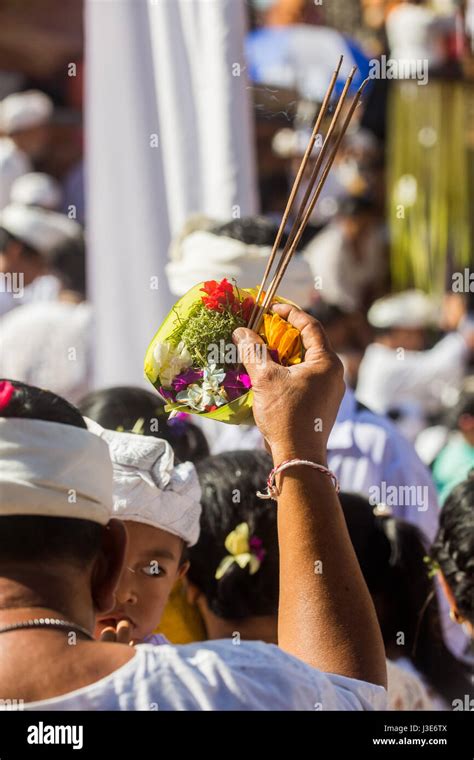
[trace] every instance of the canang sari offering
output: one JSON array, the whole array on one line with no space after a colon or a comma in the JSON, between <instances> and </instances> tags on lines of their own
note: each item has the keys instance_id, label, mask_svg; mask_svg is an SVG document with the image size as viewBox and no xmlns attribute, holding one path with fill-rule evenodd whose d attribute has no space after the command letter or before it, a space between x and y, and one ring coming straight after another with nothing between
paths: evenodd
<instances>
[{"instance_id":1,"label":"canang sari offering","mask_svg":"<svg viewBox=\"0 0 474 760\"><path fill-rule=\"evenodd\" d=\"M251 381L239 359L237 347L232 340L232 333L238 327L248 326L258 289L241 289L224 279L197 284L177 302L152 340L145 357L145 375L168 403L165 410L195 414L232 424L253 423ZM303 357L303 347L299 332L276 314L265 313L259 332L273 360L285 366L301 363ZM274 301L287 302L277 297Z\"/></svg>"}]
</instances>

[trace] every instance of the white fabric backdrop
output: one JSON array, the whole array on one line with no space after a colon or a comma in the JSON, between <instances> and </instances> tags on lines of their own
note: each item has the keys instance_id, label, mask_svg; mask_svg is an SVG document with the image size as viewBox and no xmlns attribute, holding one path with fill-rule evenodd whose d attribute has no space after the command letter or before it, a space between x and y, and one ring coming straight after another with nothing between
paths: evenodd
<instances>
[{"instance_id":1,"label":"white fabric backdrop","mask_svg":"<svg viewBox=\"0 0 474 760\"><path fill-rule=\"evenodd\" d=\"M176 233L190 213L199 212L223 219L256 212L255 162L249 96L243 57L245 14L243 0L86 0L86 156L89 284L96 317L95 387L128 383L143 384L143 356L149 341L172 304L164 272L171 234Z\"/></svg>"}]
</instances>

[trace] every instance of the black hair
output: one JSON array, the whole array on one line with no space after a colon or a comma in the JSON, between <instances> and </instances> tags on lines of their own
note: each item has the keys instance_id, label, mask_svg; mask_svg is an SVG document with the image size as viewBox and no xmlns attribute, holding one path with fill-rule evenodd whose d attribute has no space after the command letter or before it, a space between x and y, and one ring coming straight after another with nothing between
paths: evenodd
<instances>
[{"instance_id":1,"label":"black hair","mask_svg":"<svg viewBox=\"0 0 474 760\"><path fill-rule=\"evenodd\" d=\"M9 381L15 390L7 406L2 408L0 412L0 417L13 418L34 419L65 424L86 429L87 425L78 409L63 398L50 391L43 389L15 380L8 380L0 377L0 382Z\"/></svg>"},{"instance_id":2,"label":"black hair","mask_svg":"<svg viewBox=\"0 0 474 760\"><path fill-rule=\"evenodd\" d=\"M340 499L352 543L369 591L374 600L385 645L390 655L394 650L410 660L433 688L449 702L463 694L469 686L467 670L452 654L444 643L435 586L424 559L428 553L421 533L417 527L407 522L388 516L375 516L372 507L365 498L354 494L342 493Z\"/></svg>"},{"instance_id":3,"label":"black hair","mask_svg":"<svg viewBox=\"0 0 474 760\"><path fill-rule=\"evenodd\" d=\"M474 470L471 470L470 477L455 487L448 496L440 513L440 524L436 538L431 550L431 557L438 564L455 599L457 608L461 616L474 626Z\"/></svg>"},{"instance_id":4,"label":"black hair","mask_svg":"<svg viewBox=\"0 0 474 760\"><path fill-rule=\"evenodd\" d=\"M76 292L85 298L86 294L86 265L85 244L84 235L81 233L77 235L65 237L61 242L56 245L48 252L47 257L50 269L54 275L56 275L61 282L63 288L69 290Z\"/></svg>"},{"instance_id":5,"label":"black hair","mask_svg":"<svg viewBox=\"0 0 474 760\"><path fill-rule=\"evenodd\" d=\"M260 500L255 493L264 486L272 465L270 457L265 451L235 451L210 457L196 464L202 491L201 533L197 545L189 549L190 567L188 574L189 579L204 595L211 611L220 618L235 621L256 616L277 615L279 590L279 559L276 509L273 502ZM260 539L265 552L259 570L251 576L248 566L242 569L234 562L219 581L214 577L221 562L228 553L224 543L227 537L240 523L248 523L250 536Z\"/></svg>"},{"instance_id":6,"label":"black hair","mask_svg":"<svg viewBox=\"0 0 474 760\"><path fill-rule=\"evenodd\" d=\"M172 447L177 460L196 462L209 455L208 443L201 429L186 420L178 419L169 420L168 415L164 410L165 403L155 394L138 387L125 386L109 388L89 393L78 404L81 413L108 429L129 432L135 431L167 440ZM136 426L141 421L138 431Z\"/></svg>"},{"instance_id":7,"label":"black hair","mask_svg":"<svg viewBox=\"0 0 474 760\"><path fill-rule=\"evenodd\" d=\"M446 414L449 426L455 430L458 426L460 416L467 415L474 417L474 377L468 377L465 381L458 400L454 407Z\"/></svg>"},{"instance_id":8,"label":"black hair","mask_svg":"<svg viewBox=\"0 0 474 760\"><path fill-rule=\"evenodd\" d=\"M12 234L7 230L3 227L0 226L0 251L4 251L8 245L12 242L18 243L22 248L22 255L29 258L37 258L41 256L41 253L35 249L19 238Z\"/></svg>"},{"instance_id":9,"label":"black hair","mask_svg":"<svg viewBox=\"0 0 474 760\"><path fill-rule=\"evenodd\" d=\"M344 320L348 315L348 313L336 305L327 302L320 298L316 303L306 310L309 314L317 319L325 327L329 327Z\"/></svg>"},{"instance_id":10,"label":"black hair","mask_svg":"<svg viewBox=\"0 0 474 760\"><path fill-rule=\"evenodd\" d=\"M73 518L65 518L41 516L19 515L19 516L0 516L0 562L26 562L30 563L53 562L63 560L82 566L92 560L99 550L103 527L91 521ZM15 380L9 381L15 390L8 404L1 409L0 416L6 418L34 419L63 424L79 428L87 428L79 411L67 401L53 393Z\"/></svg>"},{"instance_id":11,"label":"black hair","mask_svg":"<svg viewBox=\"0 0 474 760\"><path fill-rule=\"evenodd\" d=\"M373 199L368 196L348 196L341 200L338 205L338 214L347 217L356 217L365 214L377 214L377 207Z\"/></svg>"},{"instance_id":12,"label":"black hair","mask_svg":"<svg viewBox=\"0 0 474 760\"><path fill-rule=\"evenodd\" d=\"M279 228L277 224L263 216L253 216L238 218L223 224L217 225L210 230L211 233L218 236L223 236L238 240L247 245L265 246L270 247L274 244ZM314 229L302 234L299 248L302 249L314 236ZM288 240L288 233L284 231L280 244L280 248L284 247Z\"/></svg>"}]
</instances>

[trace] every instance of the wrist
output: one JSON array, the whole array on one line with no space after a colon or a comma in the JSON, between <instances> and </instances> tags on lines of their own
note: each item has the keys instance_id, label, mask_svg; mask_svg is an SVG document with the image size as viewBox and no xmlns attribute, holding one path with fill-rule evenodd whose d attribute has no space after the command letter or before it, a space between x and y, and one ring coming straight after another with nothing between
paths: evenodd
<instances>
[{"instance_id":1,"label":"wrist","mask_svg":"<svg viewBox=\"0 0 474 760\"><path fill-rule=\"evenodd\" d=\"M327 467L327 450L325 445L320 442L314 441L306 441L302 439L294 440L277 441L270 445L274 465L277 466L284 461L295 459L304 459Z\"/></svg>"}]
</instances>

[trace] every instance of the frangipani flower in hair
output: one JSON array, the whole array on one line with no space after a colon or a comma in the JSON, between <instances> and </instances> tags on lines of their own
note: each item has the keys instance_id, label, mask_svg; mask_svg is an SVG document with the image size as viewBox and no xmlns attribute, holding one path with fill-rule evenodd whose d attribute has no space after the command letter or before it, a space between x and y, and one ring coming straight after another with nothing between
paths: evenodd
<instances>
[{"instance_id":1,"label":"frangipani flower in hair","mask_svg":"<svg viewBox=\"0 0 474 760\"><path fill-rule=\"evenodd\" d=\"M235 562L240 568L244 569L248 566L250 575L255 574L259 569L266 553L261 539L256 536L250 537L250 531L248 523L245 522L238 525L225 539L225 546L229 554L224 557L217 568L215 575L216 580L220 580Z\"/></svg>"}]
</instances>

